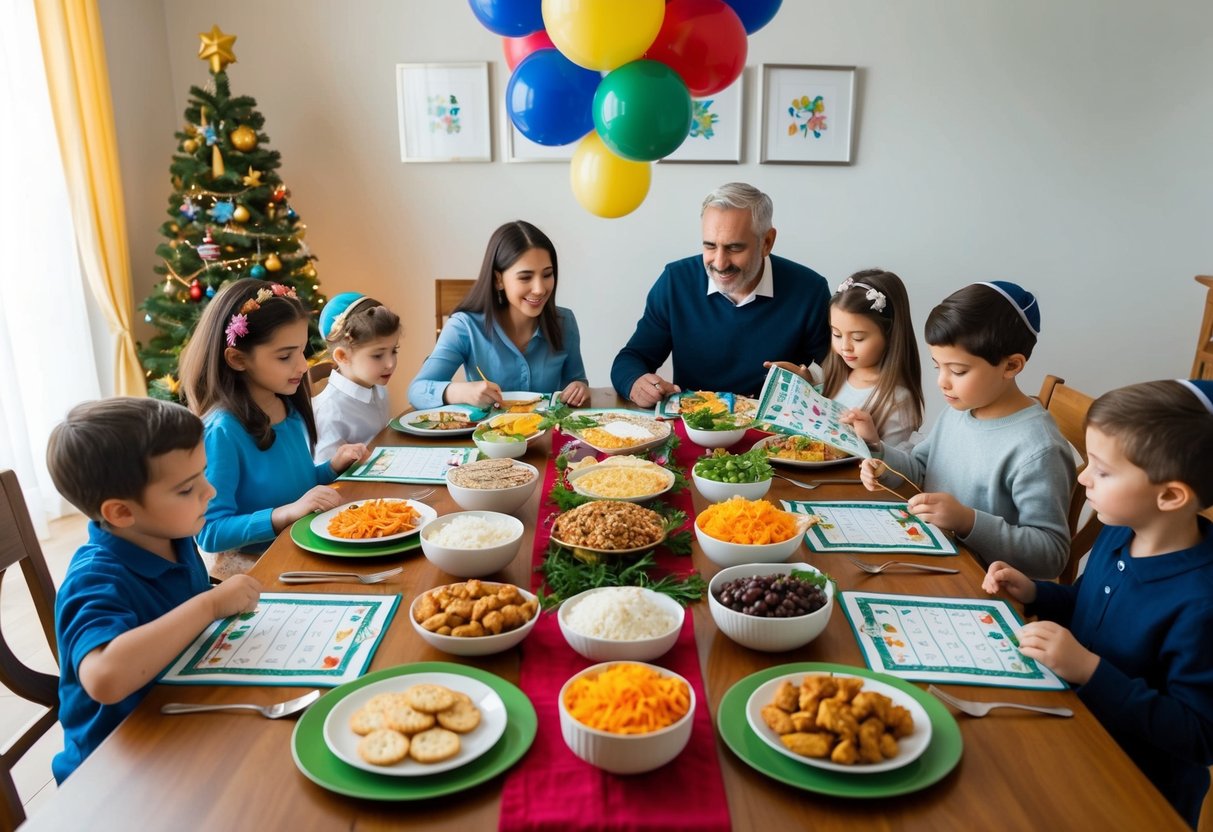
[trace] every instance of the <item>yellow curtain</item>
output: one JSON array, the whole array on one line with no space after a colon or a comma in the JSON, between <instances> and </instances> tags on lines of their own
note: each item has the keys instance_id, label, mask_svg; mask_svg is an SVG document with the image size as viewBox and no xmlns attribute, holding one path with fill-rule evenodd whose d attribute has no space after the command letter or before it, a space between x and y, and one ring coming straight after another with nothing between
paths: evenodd
<instances>
[{"instance_id":1,"label":"yellow curtain","mask_svg":"<svg viewBox=\"0 0 1213 832\"><path fill-rule=\"evenodd\" d=\"M34 0L50 93L64 166L81 261L89 285L115 337L114 390L117 395L146 396L146 381L137 357L131 326L133 299L123 198L113 112L103 38L96 0Z\"/></svg>"}]
</instances>

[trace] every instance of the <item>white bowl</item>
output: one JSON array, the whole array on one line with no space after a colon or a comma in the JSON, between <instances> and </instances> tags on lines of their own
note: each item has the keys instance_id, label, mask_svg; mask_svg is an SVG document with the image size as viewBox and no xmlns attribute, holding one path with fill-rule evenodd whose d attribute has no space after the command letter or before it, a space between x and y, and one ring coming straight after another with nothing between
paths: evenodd
<instances>
[{"instance_id":1,"label":"white bowl","mask_svg":"<svg viewBox=\"0 0 1213 832\"><path fill-rule=\"evenodd\" d=\"M516 629L496 635L490 635L475 637L458 637L438 634L425 629L414 619L414 613L417 603L427 593L423 592L415 597L408 610L408 617L414 629L425 642L437 649L453 655L472 657L494 654L511 648L522 642L529 634L543 612L538 609L531 619ZM535 595L520 587L516 587L525 600L536 599Z\"/></svg>"},{"instance_id":2,"label":"white bowl","mask_svg":"<svg viewBox=\"0 0 1213 832\"><path fill-rule=\"evenodd\" d=\"M773 478L769 477L767 479L754 482L736 483L728 483L712 480L702 477L696 473L692 468L692 478L696 489L705 500L713 503L723 501L735 496L740 496L748 500L755 500L760 499L766 495L771 487Z\"/></svg>"},{"instance_id":3,"label":"white bowl","mask_svg":"<svg viewBox=\"0 0 1213 832\"><path fill-rule=\"evenodd\" d=\"M540 477L537 468L526 463L515 462L516 466L528 468L533 475L530 481L521 485L497 489L477 489L458 486L450 481L451 470L447 472L446 484L451 497L462 509L493 511L505 513L513 513L526 503L539 484Z\"/></svg>"},{"instance_id":4,"label":"white bowl","mask_svg":"<svg viewBox=\"0 0 1213 832\"><path fill-rule=\"evenodd\" d=\"M503 458L519 458L525 455L528 449L528 441L489 441L473 436L473 440L476 446L486 457L494 459Z\"/></svg>"},{"instance_id":5,"label":"white bowl","mask_svg":"<svg viewBox=\"0 0 1213 832\"><path fill-rule=\"evenodd\" d=\"M566 641L573 650L587 659L601 662L622 660L649 661L664 655L673 647L681 631L686 611L679 603L668 596L642 587L640 592L652 603L674 618L672 628L659 636L633 640L622 640L597 637L581 633L570 626L566 619L576 606L594 594L605 593L612 594L613 587L602 587L585 591L562 602L558 612L558 623Z\"/></svg>"},{"instance_id":6,"label":"white bowl","mask_svg":"<svg viewBox=\"0 0 1213 832\"><path fill-rule=\"evenodd\" d=\"M787 561L795 552L803 540L810 519L808 515L792 514L798 525L797 533L787 540L769 544L745 544L722 541L709 535L700 528L698 522L694 522L695 534L701 549L708 559L720 566L731 566L750 563L781 563Z\"/></svg>"},{"instance_id":7,"label":"white bowl","mask_svg":"<svg viewBox=\"0 0 1213 832\"><path fill-rule=\"evenodd\" d=\"M781 564L755 563L730 567L720 571L710 580L708 593L710 613L719 630L735 642L752 649L769 652L781 652L801 647L811 642L823 632L829 622L834 606L834 584L827 581L825 589L827 599L824 607L808 615L786 618L767 618L749 615L730 609L719 602L716 597L722 585L735 579L757 575L790 574L793 570L816 572L820 571L805 563Z\"/></svg>"},{"instance_id":8,"label":"white bowl","mask_svg":"<svg viewBox=\"0 0 1213 832\"><path fill-rule=\"evenodd\" d=\"M689 439L697 445L707 448L728 448L740 441L745 435L749 428L743 427L730 430L705 430L688 426L684 420L684 425Z\"/></svg>"},{"instance_id":9,"label":"white bowl","mask_svg":"<svg viewBox=\"0 0 1213 832\"><path fill-rule=\"evenodd\" d=\"M634 663L651 669L666 677L677 678L687 685L690 701L688 712L675 723L660 730L644 734L615 734L595 729L581 723L569 714L564 704L567 688L577 678L602 672L618 662L609 662L592 666L571 677L561 689L558 698L561 733L566 744L576 756L588 763L609 772L620 774L634 774L654 770L671 761L683 751L691 736L694 715L697 704L694 688L681 676L664 668L638 662Z\"/></svg>"},{"instance_id":10,"label":"white bowl","mask_svg":"<svg viewBox=\"0 0 1213 832\"><path fill-rule=\"evenodd\" d=\"M445 572L455 577L466 578L477 578L493 574L508 565L518 553L523 532L523 523L511 515L489 511L466 511L448 514L430 521L421 529L421 548L426 558ZM468 548L441 546L427 537L449 524L457 517L476 516L509 524L513 536L507 542L486 547Z\"/></svg>"}]
</instances>

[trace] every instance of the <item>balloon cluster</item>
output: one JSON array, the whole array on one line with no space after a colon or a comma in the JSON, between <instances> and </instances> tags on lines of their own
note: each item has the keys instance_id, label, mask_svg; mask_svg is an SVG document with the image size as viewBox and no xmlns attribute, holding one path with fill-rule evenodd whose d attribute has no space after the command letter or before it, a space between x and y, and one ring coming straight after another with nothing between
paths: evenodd
<instances>
[{"instance_id":1,"label":"balloon cluster","mask_svg":"<svg viewBox=\"0 0 1213 832\"><path fill-rule=\"evenodd\" d=\"M571 189L580 204L594 215L612 218L628 214L642 203L650 186L652 162L674 152L688 136L692 119L692 98L710 96L728 87L741 75L747 56L747 36L768 23L779 9L782 0L469 0L473 13L486 28L503 37L505 58L512 73L506 89L507 111L514 125L529 140L548 147L578 142L570 166Z\"/></svg>"}]
</instances>

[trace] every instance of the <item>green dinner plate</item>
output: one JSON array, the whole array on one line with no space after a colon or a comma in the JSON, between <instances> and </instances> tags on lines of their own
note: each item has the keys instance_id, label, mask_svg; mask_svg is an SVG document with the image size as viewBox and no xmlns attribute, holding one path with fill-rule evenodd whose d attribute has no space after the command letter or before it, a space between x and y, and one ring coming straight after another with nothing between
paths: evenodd
<instances>
[{"instance_id":1,"label":"green dinner plate","mask_svg":"<svg viewBox=\"0 0 1213 832\"><path fill-rule=\"evenodd\" d=\"M297 767L306 777L325 789L348 796L375 800L396 801L420 800L454 793L482 783L509 769L523 756L533 742L537 729L537 716L532 704L519 688L491 673L474 667L444 662L421 662L381 670L335 688L308 709L299 720L292 735L292 754ZM367 685L386 679L427 672L441 672L461 675L478 680L492 688L503 699L508 719L504 735L489 751L458 769L422 777L400 777L373 774L346 764L328 749L323 736L324 721L335 705L351 693Z\"/></svg>"},{"instance_id":2,"label":"green dinner plate","mask_svg":"<svg viewBox=\"0 0 1213 832\"><path fill-rule=\"evenodd\" d=\"M385 556L407 552L420 547L420 533L384 544L355 543L347 544L337 543L320 537L309 528L314 516L310 514L294 522L290 529L290 536L293 542L301 548L311 552L333 557L352 558L364 558Z\"/></svg>"},{"instance_id":3,"label":"green dinner plate","mask_svg":"<svg viewBox=\"0 0 1213 832\"><path fill-rule=\"evenodd\" d=\"M956 766L961 757L963 744L958 724L944 705L921 689L903 680L863 668L827 663L792 663L769 668L740 680L726 692L718 708L718 727L725 744L746 764L769 777L800 789L838 797L875 798L894 796L917 791L938 782ZM748 725L745 712L748 699L758 687L770 679L791 673L826 673L830 672L873 678L905 691L923 706L931 722L932 734L930 745L919 759L903 767L886 772L871 774L834 772L805 765L780 754L768 746Z\"/></svg>"}]
</instances>

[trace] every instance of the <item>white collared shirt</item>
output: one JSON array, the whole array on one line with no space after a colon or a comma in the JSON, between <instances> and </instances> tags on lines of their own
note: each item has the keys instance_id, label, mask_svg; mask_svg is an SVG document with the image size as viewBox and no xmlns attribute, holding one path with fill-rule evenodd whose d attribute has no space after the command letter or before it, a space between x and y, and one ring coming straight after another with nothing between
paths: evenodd
<instances>
[{"instance_id":1,"label":"white collared shirt","mask_svg":"<svg viewBox=\"0 0 1213 832\"><path fill-rule=\"evenodd\" d=\"M771 263L769 255L764 257L762 275L758 283L752 292L740 301L734 302L729 296L725 295L737 308L752 302L758 297L773 297L773 280ZM723 293L716 283L705 265L705 272L708 276L708 282L707 295L718 293Z\"/></svg>"},{"instance_id":2,"label":"white collared shirt","mask_svg":"<svg viewBox=\"0 0 1213 832\"><path fill-rule=\"evenodd\" d=\"M341 445L352 443L368 443L387 423L390 415L387 388L381 385L365 388L334 370L329 376L327 385L312 401L318 436L314 456L317 464L331 459Z\"/></svg>"}]
</instances>

